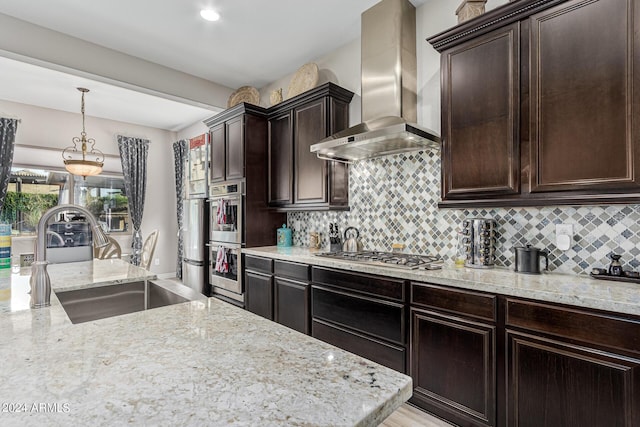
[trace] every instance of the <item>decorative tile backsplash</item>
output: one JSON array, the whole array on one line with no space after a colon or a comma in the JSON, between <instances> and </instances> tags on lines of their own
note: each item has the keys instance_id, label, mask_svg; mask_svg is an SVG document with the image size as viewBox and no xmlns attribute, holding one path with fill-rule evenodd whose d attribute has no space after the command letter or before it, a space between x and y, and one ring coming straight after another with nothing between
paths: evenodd
<instances>
[{"instance_id":1,"label":"decorative tile backsplash","mask_svg":"<svg viewBox=\"0 0 640 427\"><path fill-rule=\"evenodd\" d=\"M582 206L557 206L538 208L440 209L436 206L440 196L440 154L422 151L383 157L351 164L350 177L350 212L293 212L288 214L288 222L293 231L293 245L308 246L308 231L318 231L322 233L323 247L328 248L328 228L330 222L337 222L342 233L349 226L356 226L365 249L390 251L392 243L404 243L406 253L438 254L449 262L454 258L456 247L456 234L465 218L493 218L497 224L496 265L513 268L515 247L529 245L550 250L549 269L557 272L586 274L594 267L606 267L609 262L607 255L612 252L621 254L624 270L640 270L640 205ZM571 248L566 252L555 247L555 225L559 223L573 224L574 236Z\"/></svg>"}]
</instances>

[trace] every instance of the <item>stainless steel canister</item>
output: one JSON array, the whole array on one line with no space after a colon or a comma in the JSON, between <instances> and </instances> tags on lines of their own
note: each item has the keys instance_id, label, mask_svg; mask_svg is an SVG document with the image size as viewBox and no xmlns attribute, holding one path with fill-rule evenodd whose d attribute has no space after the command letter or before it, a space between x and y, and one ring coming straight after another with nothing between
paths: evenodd
<instances>
[{"instance_id":1,"label":"stainless steel canister","mask_svg":"<svg viewBox=\"0 0 640 427\"><path fill-rule=\"evenodd\" d=\"M495 256L496 230L495 232L496 224L494 220L490 218L468 218L463 221L463 226L464 242L466 246L466 257L465 266L475 268L490 268L494 266Z\"/></svg>"}]
</instances>

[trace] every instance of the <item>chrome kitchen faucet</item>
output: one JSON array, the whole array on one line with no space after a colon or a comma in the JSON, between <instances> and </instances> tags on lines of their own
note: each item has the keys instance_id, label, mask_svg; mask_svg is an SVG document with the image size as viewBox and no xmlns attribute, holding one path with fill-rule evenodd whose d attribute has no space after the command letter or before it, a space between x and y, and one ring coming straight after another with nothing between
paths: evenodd
<instances>
[{"instance_id":1,"label":"chrome kitchen faucet","mask_svg":"<svg viewBox=\"0 0 640 427\"><path fill-rule=\"evenodd\" d=\"M79 211L85 214L92 227L93 246L100 247L106 246L109 242L107 235L99 225L91 212L85 208L77 205L66 204L53 207L45 212L39 221L37 229L37 235L35 255L35 260L32 264L32 269L30 281L31 308L40 308L50 306L50 299L51 289L50 278L47 271L46 250L46 225L49 219L58 213L64 211Z\"/></svg>"}]
</instances>

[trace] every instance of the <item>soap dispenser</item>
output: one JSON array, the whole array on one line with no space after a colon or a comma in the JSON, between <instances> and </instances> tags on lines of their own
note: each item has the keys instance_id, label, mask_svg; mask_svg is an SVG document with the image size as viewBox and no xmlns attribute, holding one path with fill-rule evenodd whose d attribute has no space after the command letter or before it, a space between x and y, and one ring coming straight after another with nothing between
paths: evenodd
<instances>
[{"instance_id":1,"label":"soap dispenser","mask_svg":"<svg viewBox=\"0 0 640 427\"><path fill-rule=\"evenodd\" d=\"M277 229L277 247L292 247L292 232L290 228L287 228L286 224L283 224L282 227Z\"/></svg>"}]
</instances>

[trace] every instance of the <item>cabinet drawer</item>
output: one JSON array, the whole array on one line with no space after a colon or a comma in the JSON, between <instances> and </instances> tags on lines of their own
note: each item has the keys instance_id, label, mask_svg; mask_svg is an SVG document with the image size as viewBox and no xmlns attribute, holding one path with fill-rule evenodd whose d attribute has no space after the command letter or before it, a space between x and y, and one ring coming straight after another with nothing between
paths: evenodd
<instances>
[{"instance_id":1,"label":"cabinet drawer","mask_svg":"<svg viewBox=\"0 0 640 427\"><path fill-rule=\"evenodd\" d=\"M588 343L629 351L640 354L640 319L626 319L596 312L555 306L547 304L507 299L507 307L506 324L510 327L517 327L529 330L577 340Z\"/></svg>"},{"instance_id":2,"label":"cabinet drawer","mask_svg":"<svg viewBox=\"0 0 640 427\"><path fill-rule=\"evenodd\" d=\"M405 309L403 304L394 303L346 293L340 291L313 285L312 290L312 318L321 319L400 344L405 344Z\"/></svg>"},{"instance_id":3,"label":"cabinet drawer","mask_svg":"<svg viewBox=\"0 0 640 427\"><path fill-rule=\"evenodd\" d=\"M250 270L257 271L265 273L273 273L273 259L260 257L245 254L245 268Z\"/></svg>"},{"instance_id":4,"label":"cabinet drawer","mask_svg":"<svg viewBox=\"0 0 640 427\"><path fill-rule=\"evenodd\" d=\"M411 283L411 304L417 306L439 309L454 313L478 318L494 322L496 319L496 311L497 301L495 296L475 292L460 290L456 290L435 285L418 283Z\"/></svg>"},{"instance_id":5,"label":"cabinet drawer","mask_svg":"<svg viewBox=\"0 0 640 427\"><path fill-rule=\"evenodd\" d=\"M309 266L305 264L284 261L278 260L274 260L274 271L276 276L285 277L302 281L309 281Z\"/></svg>"},{"instance_id":6,"label":"cabinet drawer","mask_svg":"<svg viewBox=\"0 0 640 427\"><path fill-rule=\"evenodd\" d=\"M340 271L314 266L312 269L312 282L320 284L326 284L335 287L356 291L374 296L383 297L401 302L405 301L405 280L386 278L377 276L369 275L348 273Z\"/></svg>"},{"instance_id":7,"label":"cabinet drawer","mask_svg":"<svg viewBox=\"0 0 640 427\"><path fill-rule=\"evenodd\" d=\"M406 352L404 348L395 346L376 340L372 339L348 330L316 320L314 320L312 326L312 336L316 338L363 357L400 372L406 373L406 368L405 364L406 356Z\"/></svg>"}]
</instances>

